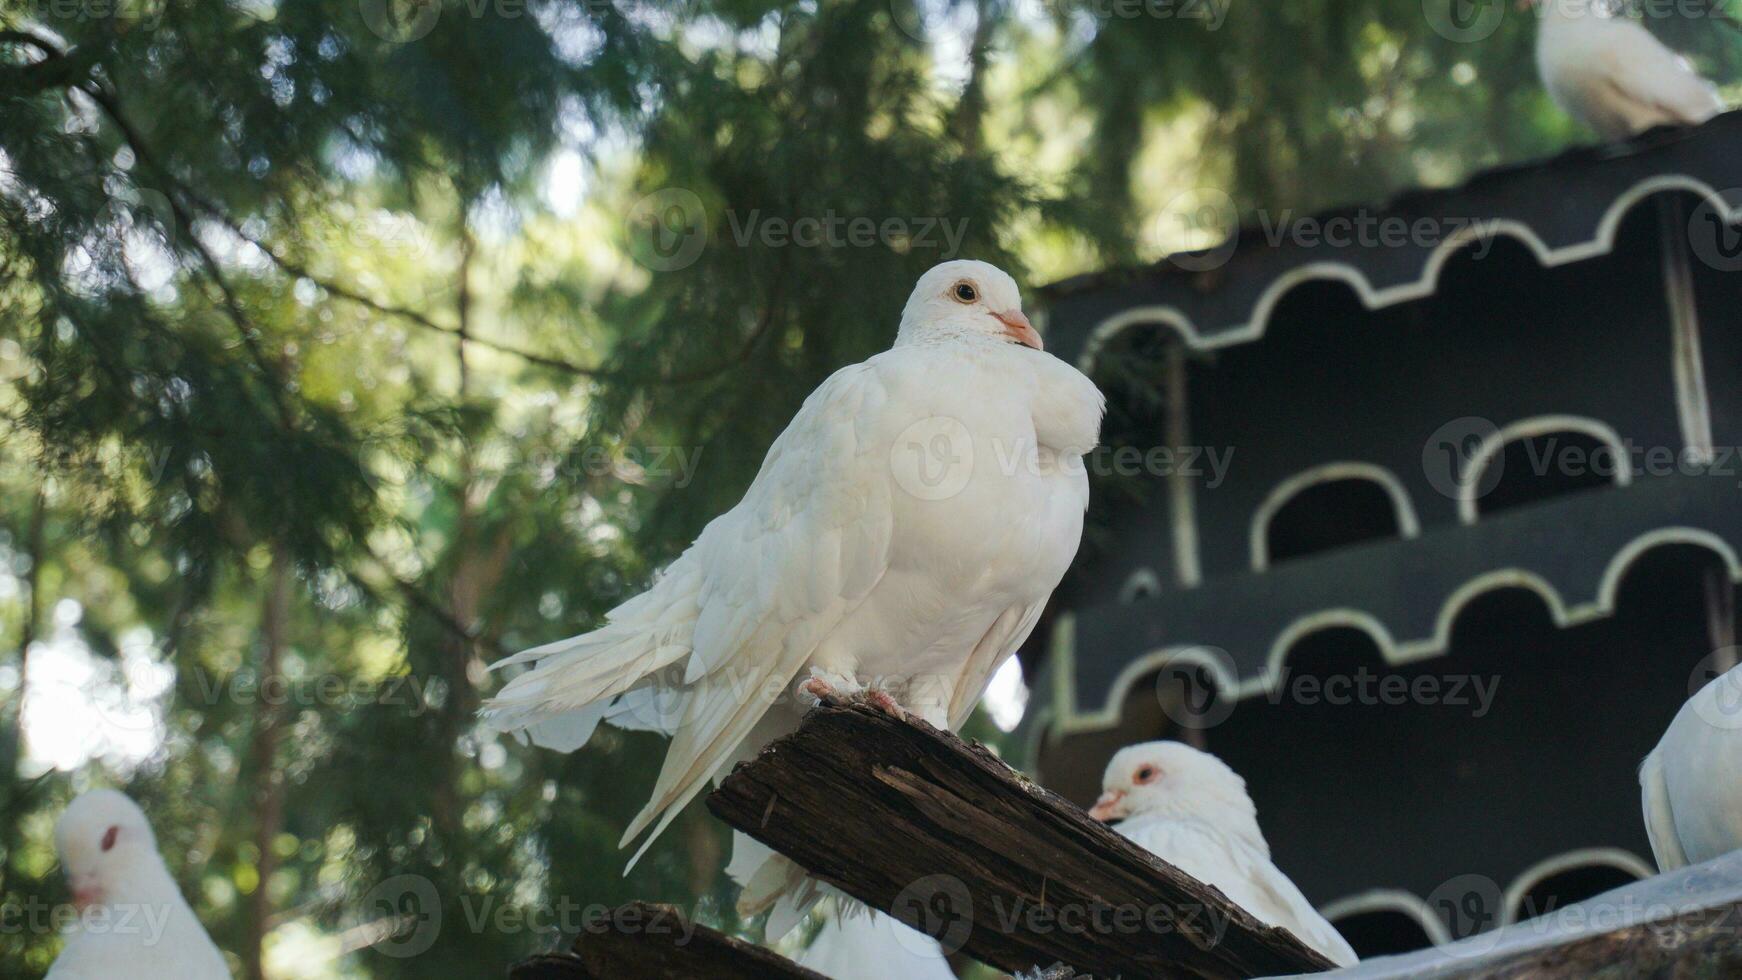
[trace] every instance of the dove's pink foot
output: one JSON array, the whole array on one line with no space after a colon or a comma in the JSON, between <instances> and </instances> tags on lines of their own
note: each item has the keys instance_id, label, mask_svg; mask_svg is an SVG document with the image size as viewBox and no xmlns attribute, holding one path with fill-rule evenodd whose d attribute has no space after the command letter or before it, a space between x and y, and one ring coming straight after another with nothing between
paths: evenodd
<instances>
[{"instance_id":1,"label":"dove's pink foot","mask_svg":"<svg viewBox=\"0 0 1742 980\"><path fill-rule=\"evenodd\" d=\"M844 692L820 676L812 676L797 685L797 692L808 700L813 699L817 704L827 699L850 703L865 704L898 719L909 720L912 716L888 692L875 688L865 688L849 692Z\"/></svg>"},{"instance_id":2,"label":"dove's pink foot","mask_svg":"<svg viewBox=\"0 0 1742 980\"><path fill-rule=\"evenodd\" d=\"M906 720L910 717L908 712L887 692L874 688L868 688L855 699L878 709L898 719Z\"/></svg>"},{"instance_id":3,"label":"dove's pink foot","mask_svg":"<svg viewBox=\"0 0 1742 980\"><path fill-rule=\"evenodd\" d=\"M798 691L803 694L815 699L819 703L826 699L843 700L847 699L831 685L819 677L813 676L798 685Z\"/></svg>"}]
</instances>

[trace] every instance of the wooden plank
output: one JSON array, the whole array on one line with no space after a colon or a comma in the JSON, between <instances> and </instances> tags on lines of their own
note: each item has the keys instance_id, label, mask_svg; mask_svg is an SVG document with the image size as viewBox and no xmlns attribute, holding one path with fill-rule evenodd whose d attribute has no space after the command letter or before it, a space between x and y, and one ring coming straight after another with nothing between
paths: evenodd
<instances>
[{"instance_id":1,"label":"wooden plank","mask_svg":"<svg viewBox=\"0 0 1742 980\"><path fill-rule=\"evenodd\" d=\"M1725 978L1742 976L1742 905L1692 910L1667 918L1594 935L1445 975L1456 980L1631 980L1642 977L1685 978Z\"/></svg>"},{"instance_id":2,"label":"wooden plank","mask_svg":"<svg viewBox=\"0 0 1742 980\"><path fill-rule=\"evenodd\" d=\"M675 906L636 902L618 908L606 921L610 925L577 938L571 952L534 956L511 967L509 980L692 980L703 977L725 980L827 980L822 975L802 967L770 951L708 927L695 924Z\"/></svg>"},{"instance_id":3,"label":"wooden plank","mask_svg":"<svg viewBox=\"0 0 1742 980\"><path fill-rule=\"evenodd\" d=\"M1322 971L1333 964L1285 931L1264 925L1213 889L1141 849L1062 798L1030 782L983 748L921 723L897 720L872 708L830 702L808 714L798 731L771 744L757 758L738 767L707 800L716 816L795 860L814 876L940 940L948 953L958 949L1011 973L1060 962L1098 977L1233 978Z\"/></svg>"}]
</instances>

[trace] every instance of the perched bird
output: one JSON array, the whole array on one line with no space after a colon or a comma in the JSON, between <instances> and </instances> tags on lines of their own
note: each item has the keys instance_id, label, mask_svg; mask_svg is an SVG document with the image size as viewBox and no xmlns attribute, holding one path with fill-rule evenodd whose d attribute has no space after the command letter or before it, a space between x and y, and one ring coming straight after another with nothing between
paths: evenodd
<instances>
[{"instance_id":1,"label":"perched bird","mask_svg":"<svg viewBox=\"0 0 1742 980\"><path fill-rule=\"evenodd\" d=\"M956 975L935 940L882 912L868 910L858 913L842 911L832 916L798 960L799 964L835 980L956 980Z\"/></svg>"},{"instance_id":2,"label":"perched bird","mask_svg":"<svg viewBox=\"0 0 1742 980\"><path fill-rule=\"evenodd\" d=\"M1717 857L1742 847L1742 766L1742 667L1733 668L1706 684L1682 706L1656 747L1646 756L1639 773L1647 834L1659 869L1664 872Z\"/></svg>"},{"instance_id":3,"label":"perched bird","mask_svg":"<svg viewBox=\"0 0 1742 980\"><path fill-rule=\"evenodd\" d=\"M80 914L45 980L110 980L119 976L143 980L228 980L230 974L224 959L184 899L159 854L151 827L139 807L123 793L100 789L80 795L67 808L55 827L56 845Z\"/></svg>"},{"instance_id":4,"label":"perched bird","mask_svg":"<svg viewBox=\"0 0 1742 980\"><path fill-rule=\"evenodd\" d=\"M1283 927L1342 967L1357 962L1356 954L1335 928L1315 910L1295 885L1271 861L1269 847L1258 826L1255 807L1241 777L1215 756L1175 741L1157 741L1127 747L1114 755L1104 775L1103 793L1089 814L1105 822L1118 821L1116 831L1196 879L1219 889L1228 899L1269 925Z\"/></svg>"},{"instance_id":5,"label":"perched bird","mask_svg":"<svg viewBox=\"0 0 1742 980\"><path fill-rule=\"evenodd\" d=\"M906 303L892 349L833 373L807 400L771 448L742 501L712 522L648 590L612 610L598 630L508 657L500 663L537 665L509 682L484 708L487 723L568 752L584 745L600 721L673 735L650 801L627 829L625 844L652 826L651 842L711 780L795 727L806 705L827 694L863 696L887 710L909 712L936 726L953 728L965 721L996 670L1027 637L1078 548L1089 490L1082 456L1096 445L1104 403L1102 393L1074 367L1048 354L1022 310L1015 281L991 264L952 260L925 272ZM728 872L743 885L739 908L746 916L783 902L767 925L770 937L784 934L816 897L816 888L790 862L740 834Z\"/></svg>"},{"instance_id":6,"label":"perched bird","mask_svg":"<svg viewBox=\"0 0 1742 980\"><path fill-rule=\"evenodd\" d=\"M1654 126L1666 124L1700 124L1725 109L1715 88L1695 72L1688 62L1657 39L1646 27L1599 2L1569 2L1565 0L1526 0L1528 5L1542 8L1536 46L1537 67L1547 89L1558 106L1608 140L1623 139Z\"/></svg>"}]
</instances>

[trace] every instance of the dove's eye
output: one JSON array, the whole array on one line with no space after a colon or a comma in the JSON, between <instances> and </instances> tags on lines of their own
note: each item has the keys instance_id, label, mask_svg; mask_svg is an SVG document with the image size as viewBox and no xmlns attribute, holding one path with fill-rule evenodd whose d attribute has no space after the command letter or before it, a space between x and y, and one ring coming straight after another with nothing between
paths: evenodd
<instances>
[{"instance_id":1,"label":"dove's eye","mask_svg":"<svg viewBox=\"0 0 1742 980\"><path fill-rule=\"evenodd\" d=\"M1152 782L1158 777L1159 773L1157 769L1151 766L1143 766L1136 771L1135 780L1138 784L1147 784Z\"/></svg>"},{"instance_id":2,"label":"dove's eye","mask_svg":"<svg viewBox=\"0 0 1742 980\"><path fill-rule=\"evenodd\" d=\"M966 304L974 303L978 298L978 293L973 284L965 281L955 285L953 289L954 298L959 302Z\"/></svg>"},{"instance_id":3,"label":"dove's eye","mask_svg":"<svg viewBox=\"0 0 1742 980\"><path fill-rule=\"evenodd\" d=\"M119 826L113 826L108 827L101 840L101 849L104 853L110 851L115 845L119 831Z\"/></svg>"}]
</instances>

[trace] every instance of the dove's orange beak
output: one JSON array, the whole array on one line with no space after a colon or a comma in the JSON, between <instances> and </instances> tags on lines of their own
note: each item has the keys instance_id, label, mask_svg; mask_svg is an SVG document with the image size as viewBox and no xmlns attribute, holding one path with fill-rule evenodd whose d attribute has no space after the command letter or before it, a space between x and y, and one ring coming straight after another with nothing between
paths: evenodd
<instances>
[{"instance_id":1,"label":"dove's orange beak","mask_svg":"<svg viewBox=\"0 0 1742 980\"><path fill-rule=\"evenodd\" d=\"M74 879L71 885L74 906L81 911L101 904L104 900L104 890L98 882L92 879L82 876Z\"/></svg>"},{"instance_id":2,"label":"dove's orange beak","mask_svg":"<svg viewBox=\"0 0 1742 980\"><path fill-rule=\"evenodd\" d=\"M1108 823L1121 819L1128 815L1123 805L1125 794L1120 791L1108 791L1100 796L1094 805L1088 812L1089 817L1102 822Z\"/></svg>"},{"instance_id":3,"label":"dove's orange beak","mask_svg":"<svg viewBox=\"0 0 1742 980\"><path fill-rule=\"evenodd\" d=\"M1006 335L1016 342L1036 350L1045 350L1041 338L1028 319L1019 309L993 314L1004 326Z\"/></svg>"}]
</instances>

